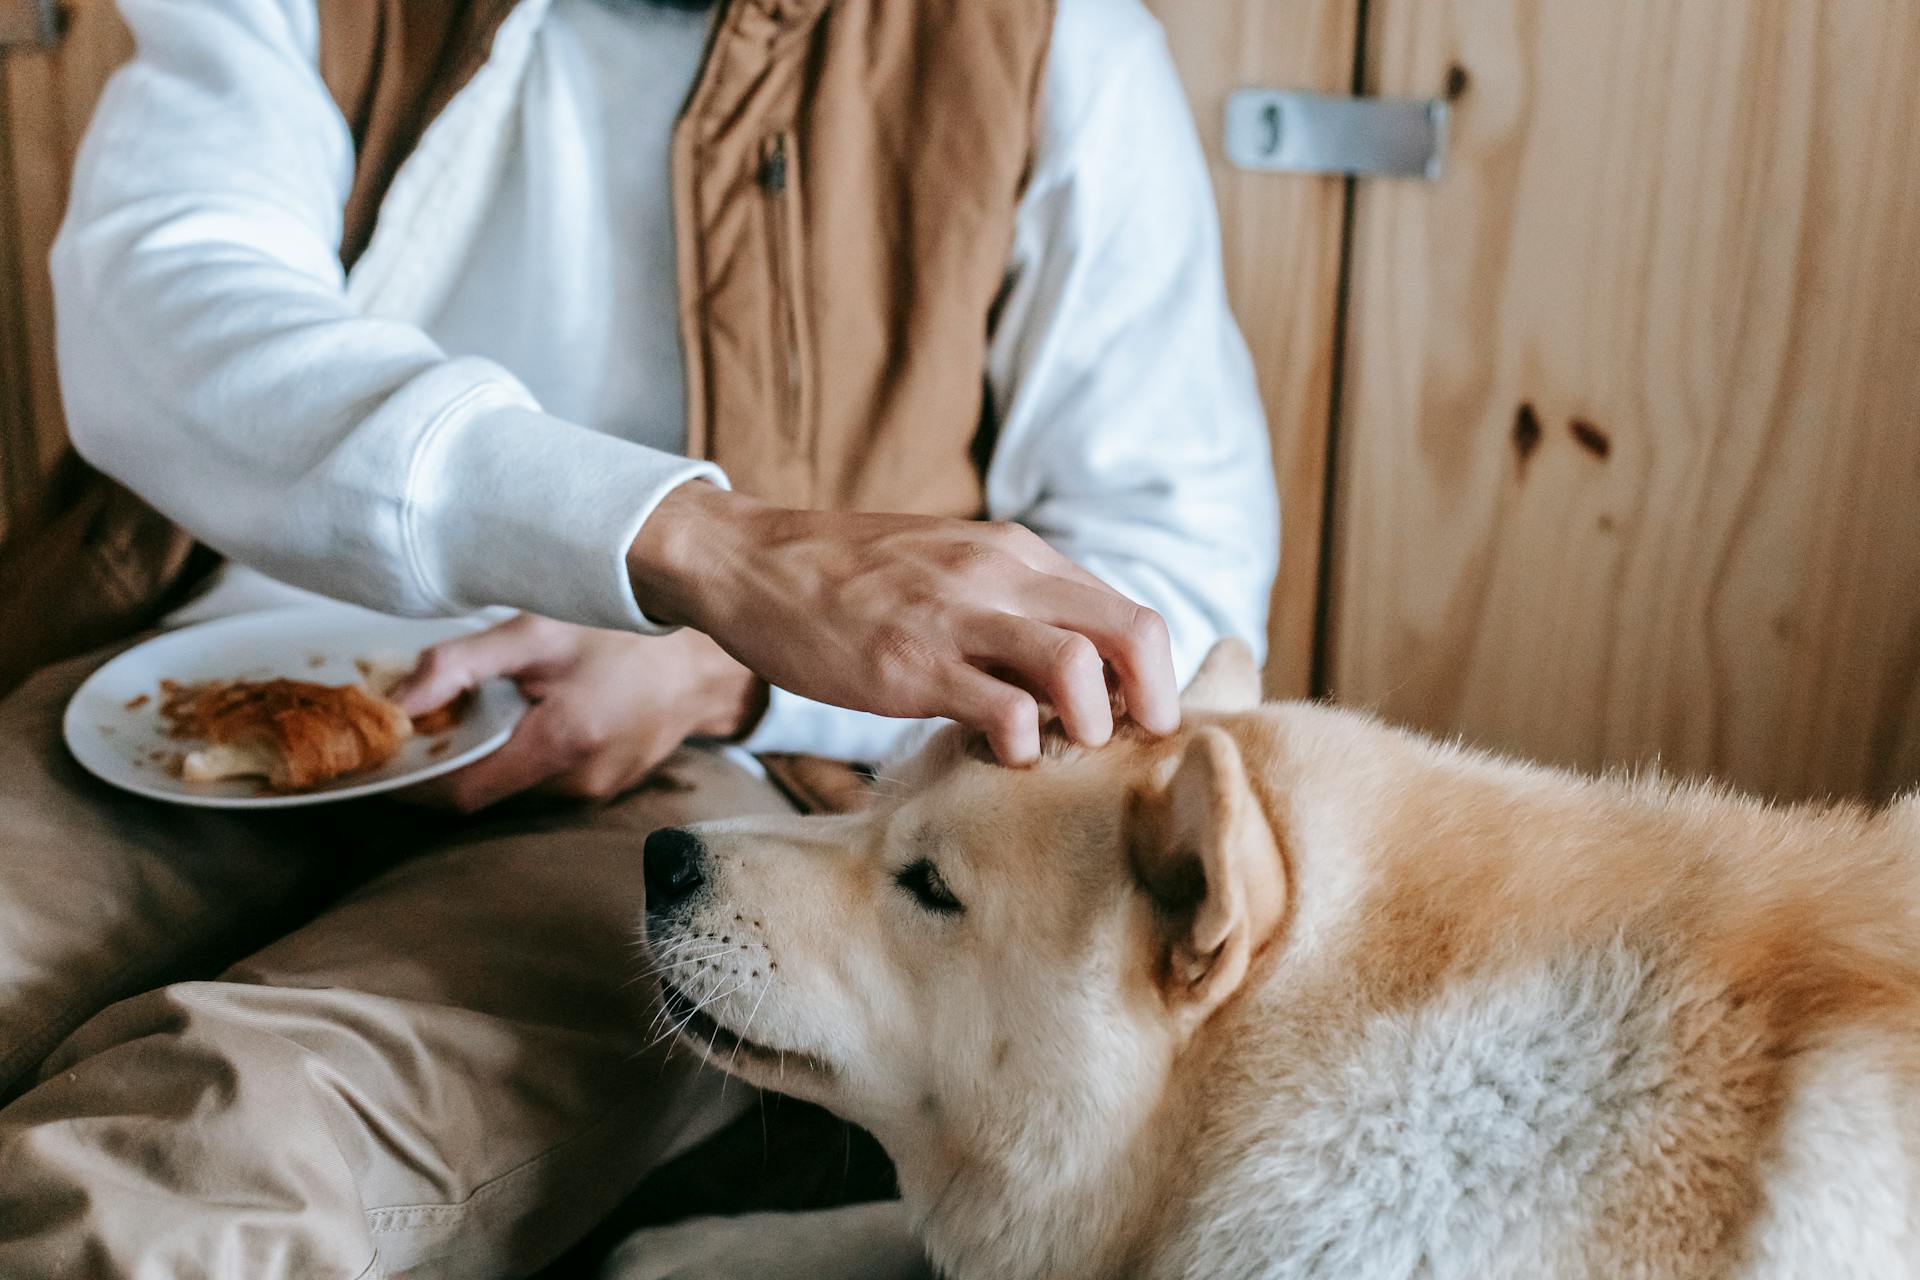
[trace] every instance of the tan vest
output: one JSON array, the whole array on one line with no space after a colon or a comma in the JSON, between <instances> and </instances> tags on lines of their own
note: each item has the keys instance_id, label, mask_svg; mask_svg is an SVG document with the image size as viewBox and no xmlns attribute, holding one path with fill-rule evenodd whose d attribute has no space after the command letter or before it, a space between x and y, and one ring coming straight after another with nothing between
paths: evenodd
<instances>
[{"instance_id":1,"label":"tan vest","mask_svg":"<svg viewBox=\"0 0 1920 1280\"><path fill-rule=\"evenodd\" d=\"M982 474L994 433L983 379L990 322L1009 259L1015 212L1030 160L1053 15L1053 0L728 0L720 6L705 60L672 142L682 332L686 358L689 449L722 465L738 489L781 505L974 516L982 510ZM205 575L217 558L121 487L68 457L45 512L0 549L0 690L38 666L151 626ZM368 243L386 189L428 125L481 65L512 0L321 0L321 73L351 126L358 152L340 254L349 267Z\"/></svg>"}]
</instances>

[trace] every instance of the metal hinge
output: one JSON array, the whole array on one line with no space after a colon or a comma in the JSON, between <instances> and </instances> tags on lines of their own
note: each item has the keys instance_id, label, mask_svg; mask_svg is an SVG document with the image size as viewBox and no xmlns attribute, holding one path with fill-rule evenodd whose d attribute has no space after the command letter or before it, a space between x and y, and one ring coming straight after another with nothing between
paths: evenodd
<instances>
[{"instance_id":1,"label":"metal hinge","mask_svg":"<svg viewBox=\"0 0 1920 1280\"><path fill-rule=\"evenodd\" d=\"M1437 179L1441 176L1449 104L1439 99L1343 97L1254 88L1230 95L1225 110L1225 139L1228 158L1243 169Z\"/></svg>"},{"instance_id":2,"label":"metal hinge","mask_svg":"<svg viewBox=\"0 0 1920 1280\"><path fill-rule=\"evenodd\" d=\"M64 33L64 18L59 0L0 0L0 49L15 47L50 49L58 45Z\"/></svg>"}]
</instances>

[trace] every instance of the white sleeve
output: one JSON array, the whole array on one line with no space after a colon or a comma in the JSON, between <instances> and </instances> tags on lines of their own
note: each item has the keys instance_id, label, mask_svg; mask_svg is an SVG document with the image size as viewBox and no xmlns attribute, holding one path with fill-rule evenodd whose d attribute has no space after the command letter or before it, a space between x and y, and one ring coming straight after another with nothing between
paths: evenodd
<instances>
[{"instance_id":1,"label":"white sleeve","mask_svg":"<svg viewBox=\"0 0 1920 1280\"><path fill-rule=\"evenodd\" d=\"M351 133L316 72L318 35L313 0L121 0L138 53L109 83L78 158L68 216L52 255L61 381L72 439L83 455L222 553L299 586L389 612L431 615L502 603L593 626L651 630L629 587L623 554L654 504L678 482L717 470L544 415L518 379L488 360L449 357L415 326L361 314L348 300L338 250L353 166Z\"/></svg>"},{"instance_id":2,"label":"white sleeve","mask_svg":"<svg viewBox=\"0 0 1920 1280\"><path fill-rule=\"evenodd\" d=\"M1036 165L1017 218L1009 287L989 348L988 382L1000 428L986 480L989 516L1024 523L1069 557L1167 620L1179 679L1189 679L1215 640L1232 635L1263 652L1269 596L1278 558L1278 510L1265 423L1250 359L1227 304L1210 180L1184 95L1159 29L1132 0L1061 0ZM922 732L915 723L855 716L776 691L748 746L880 760Z\"/></svg>"}]
</instances>

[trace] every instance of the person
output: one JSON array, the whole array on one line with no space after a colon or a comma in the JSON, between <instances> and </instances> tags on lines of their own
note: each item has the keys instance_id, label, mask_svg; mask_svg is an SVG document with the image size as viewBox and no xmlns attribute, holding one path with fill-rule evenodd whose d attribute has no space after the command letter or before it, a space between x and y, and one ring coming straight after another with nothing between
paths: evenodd
<instances>
[{"instance_id":1,"label":"person","mask_svg":"<svg viewBox=\"0 0 1920 1280\"><path fill-rule=\"evenodd\" d=\"M1176 684L1222 634L1259 642L1277 553L1275 498L1254 376L1227 306L1206 166L1161 32L1136 0L481 0L428 6L395 0L120 0L137 52L110 82L82 147L54 263L61 384L75 446L226 562L170 624L318 598L400 614L511 613L489 629L429 651L399 697L419 713L492 676L514 677L534 704L505 747L413 800L321 806L296 819L191 811L122 797L83 777L56 745L60 706L97 657L48 668L0 705L0 974L0 1275L523 1275L558 1255L646 1174L738 1116L746 1095L658 1042L629 941L644 900L639 842L652 827L792 806L755 759L883 760L945 716L979 729L1005 763L1031 761L1049 708L1075 740L1097 746L1124 714L1154 733L1177 727Z\"/></svg>"}]
</instances>

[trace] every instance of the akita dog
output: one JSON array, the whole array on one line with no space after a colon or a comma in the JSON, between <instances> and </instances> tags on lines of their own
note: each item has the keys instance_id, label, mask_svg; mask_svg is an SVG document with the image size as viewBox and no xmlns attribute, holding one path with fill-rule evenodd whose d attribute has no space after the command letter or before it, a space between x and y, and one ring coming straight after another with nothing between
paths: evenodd
<instances>
[{"instance_id":1,"label":"akita dog","mask_svg":"<svg viewBox=\"0 0 1920 1280\"><path fill-rule=\"evenodd\" d=\"M1634 777L1585 778L1420 739L1353 712L1299 703L1261 706L1246 650L1218 648L1187 694L1185 727L1166 740L1126 735L1099 751L1058 747L1029 770L995 767L956 730L938 739L853 817L719 822L650 837L648 931L668 1008L698 1051L753 1084L815 1100L874 1132L896 1161L905 1204L934 1262L955 1280L1290 1277L1771 1277L1811 1280L1920 1276L1920 798L1884 809L1773 807L1713 788Z\"/></svg>"}]
</instances>

